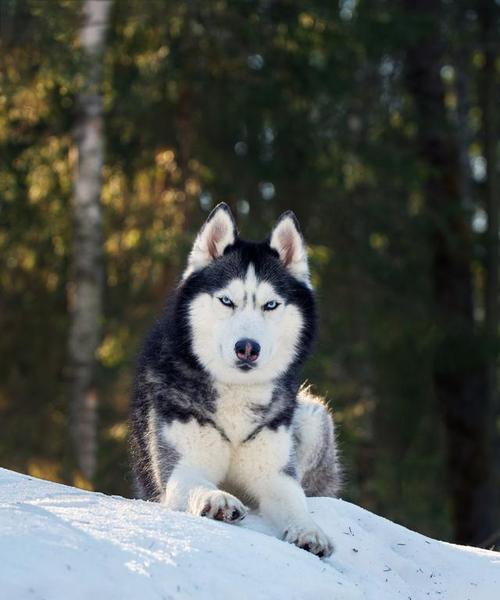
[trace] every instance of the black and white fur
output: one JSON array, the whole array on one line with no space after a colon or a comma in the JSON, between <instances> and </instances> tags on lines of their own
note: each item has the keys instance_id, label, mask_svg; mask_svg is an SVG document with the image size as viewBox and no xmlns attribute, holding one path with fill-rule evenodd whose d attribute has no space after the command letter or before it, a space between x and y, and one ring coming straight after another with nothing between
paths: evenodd
<instances>
[{"instance_id":1,"label":"black and white fur","mask_svg":"<svg viewBox=\"0 0 500 600\"><path fill-rule=\"evenodd\" d=\"M246 504L255 505L280 529L284 539L319 556L330 556L333 545L308 513L305 496L334 496L339 488L339 471L332 418L323 404L299 386L300 369L310 350L316 327L315 303L309 276L306 248L295 216L290 211L281 216L267 241L258 244L240 239L228 205L221 204L213 210L194 242L183 278L169 300L164 315L149 335L139 361L131 414L131 433L135 477L141 498L161 502L169 508L234 523L244 518L248 510Z\"/></svg>"}]
</instances>

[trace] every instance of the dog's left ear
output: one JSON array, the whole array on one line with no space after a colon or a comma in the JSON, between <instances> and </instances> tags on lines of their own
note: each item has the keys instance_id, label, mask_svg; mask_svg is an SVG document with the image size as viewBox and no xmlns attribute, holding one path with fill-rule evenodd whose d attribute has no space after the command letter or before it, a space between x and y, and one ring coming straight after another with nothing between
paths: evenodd
<instances>
[{"instance_id":1,"label":"dog's left ear","mask_svg":"<svg viewBox=\"0 0 500 600\"><path fill-rule=\"evenodd\" d=\"M272 230L269 242L270 247L277 251L281 261L288 271L296 278L310 287L310 279L306 245L297 219L295 215L292 211L287 211L280 216Z\"/></svg>"},{"instance_id":2,"label":"dog's left ear","mask_svg":"<svg viewBox=\"0 0 500 600\"><path fill-rule=\"evenodd\" d=\"M235 242L238 234L235 222L233 216L229 207L226 203L222 202L213 209L198 234L194 243L188 259L188 264L183 276L184 279L194 272L203 268L222 255L227 247Z\"/></svg>"}]
</instances>

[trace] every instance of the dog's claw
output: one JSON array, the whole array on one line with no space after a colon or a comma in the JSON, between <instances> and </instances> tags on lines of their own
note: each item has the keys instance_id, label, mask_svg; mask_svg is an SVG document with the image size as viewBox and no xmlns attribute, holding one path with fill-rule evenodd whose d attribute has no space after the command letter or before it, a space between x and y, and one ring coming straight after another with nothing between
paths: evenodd
<instances>
[{"instance_id":1,"label":"dog's claw","mask_svg":"<svg viewBox=\"0 0 500 600\"><path fill-rule=\"evenodd\" d=\"M291 527L284 532L283 540L294 544L300 548L313 554L321 558L327 557L331 555L334 549L333 545L329 538L317 527Z\"/></svg>"},{"instance_id":2,"label":"dog's claw","mask_svg":"<svg viewBox=\"0 0 500 600\"><path fill-rule=\"evenodd\" d=\"M243 519L247 513L247 508L235 497L230 494L220 490L206 490L198 497L194 498L190 510L193 514L229 523L235 523Z\"/></svg>"}]
</instances>

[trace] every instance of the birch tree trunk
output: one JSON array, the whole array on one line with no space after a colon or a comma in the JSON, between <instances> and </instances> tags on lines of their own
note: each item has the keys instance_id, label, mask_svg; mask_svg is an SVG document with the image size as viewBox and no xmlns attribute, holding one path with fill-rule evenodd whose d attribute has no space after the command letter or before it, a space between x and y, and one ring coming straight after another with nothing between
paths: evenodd
<instances>
[{"instance_id":1,"label":"birch tree trunk","mask_svg":"<svg viewBox=\"0 0 500 600\"><path fill-rule=\"evenodd\" d=\"M78 99L78 119L75 131L75 145L78 154L74 174L74 185L72 202L73 238L69 299L71 319L69 337L70 431L73 440L78 468L90 482L95 474L97 449L97 395L95 383L96 360L95 356L101 336L102 302L104 280L101 195L103 159L103 111L101 90L102 78L102 62L111 4L111 0L85 0L83 4L83 21L80 37L84 66L84 80Z\"/></svg>"}]
</instances>

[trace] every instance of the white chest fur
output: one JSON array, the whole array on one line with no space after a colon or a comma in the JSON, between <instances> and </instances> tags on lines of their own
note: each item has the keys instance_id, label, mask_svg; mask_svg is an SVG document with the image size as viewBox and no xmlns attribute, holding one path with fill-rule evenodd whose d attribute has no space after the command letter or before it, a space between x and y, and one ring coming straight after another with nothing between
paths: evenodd
<instances>
[{"instance_id":1,"label":"white chest fur","mask_svg":"<svg viewBox=\"0 0 500 600\"><path fill-rule=\"evenodd\" d=\"M216 384L216 390L218 395L215 421L229 439L234 446L238 445L250 435L260 424L259 408L264 409L272 400L272 387L268 385L240 385Z\"/></svg>"}]
</instances>

